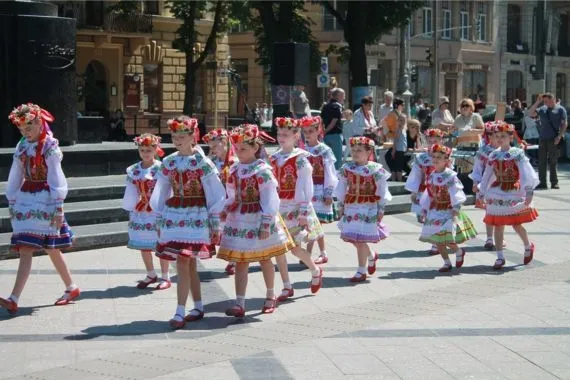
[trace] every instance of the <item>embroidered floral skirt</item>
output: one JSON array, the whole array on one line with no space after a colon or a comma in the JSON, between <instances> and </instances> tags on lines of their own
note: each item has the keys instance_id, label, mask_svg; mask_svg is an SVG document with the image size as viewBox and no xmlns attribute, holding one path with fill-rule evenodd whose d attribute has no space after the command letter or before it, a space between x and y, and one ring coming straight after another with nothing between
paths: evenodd
<instances>
[{"instance_id":1,"label":"embroidered floral skirt","mask_svg":"<svg viewBox=\"0 0 570 380\"><path fill-rule=\"evenodd\" d=\"M326 205L324 201L323 189L323 185L314 185L314 192L312 202L315 211L317 216L320 223L324 224L331 223L338 219L336 204L333 201L330 205Z\"/></svg>"},{"instance_id":2,"label":"embroidered floral skirt","mask_svg":"<svg viewBox=\"0 0 570 380\"><path fill-rule=\"evenodd\" d=\"M49 191L44 190L34 193L22 192L18 192L16 203L10 206L11 218L11 222L13 233L11 237L11 249L17 251L25 247L41 249L64 249L72 246L73 234L65 220L63 224L59 230L52 224L52 220L56 212L56 203L51 197Z\"/></svg>"},{"instance_id":3,"label":"embroidered floral skirt","mask_svg":"<svg viewBox=\"0 0 570 380\"><path fill-rule=\"evenodd\" d=\"M261 240L259 238L259 232L261 224L261 213L255 213L246 214L236 213L231 213L227 216L223 231L217 257L228 261L239 262L256 262L269 259L276 256L282 255L294 247L294 243L280 215L276 215L269 228L269 238Z\"/></svg>"},{"instance_id":4,"label":"embroidered floral skirt","mask_svg":"<svg viewBox=\"0 0 570 380\"><path fill-rule=\"evenodd\" d=\"M155 213L131 211L129 220L128 229L129 240L127 247L136 250L154 250L156 249L158 237L156 223L157 216Z\"/></svg>"},{"instance_id":5,"label":"embroidered floral skirt","mask_svg":"<svg viewBox=\"0 0 570 380\"><path fill-rule=\"evenodd\" d=\"M344 209L344 213L339 222L338 227L341 232L341 239L348 242L355 243L375 243L385 239L389 236L389 231L386 225L382 222L377 220L377 206L374 204L347 204Z\"/></svg>"},{"instance_id":6,"label":"embroidered floral skirt","mask_svg":"<svg viewBox=\"0 0 570 380\"><path fill-rule=\"evenodd\" d=\"M312 204L309 209L307 220L307 226L303 227L299 226L299 216L300 214L298 204L292 200L281 200L280 209L281 215L290 234L297 245L310 241L314 241L321 237L324 237L324 232Z\"/></svg>"},{"instance_id":7,"label":"embroidered floral skirt","mask_svg":"<svg viewBox=\"0 0 570 380\"><path fill-rule=\"evenodd\" d=\"M459 244L476 237L477 232L471 220L464 212L460 211L458 216L455 219L452 215L452 210L429 210L426 217L419 240L435 244L441 244L445 245L454 243Z\"/></svg>"},{"instance_id":8,"label":"embroidered floral skirt","mask_svg":"<svg viewBox=\"0 0 570 380\"><path fill-rule=\"evenodd\" d=\"M486 212L484 219L485 224L500 226L503 225L517 225L531 222L537 219L538 213L533 204L525 205L525 192L521 190L509 192L502 191L498 188L492 188L485 194Z\"/></svg>"},{"instance_id":9,"label":"embroidered floral skirt","mask_svg":"<svg viewBox=\"0 0 570 380\"><path fill-rule=\"evenodd\" d=\"M159 231L158 243L156 250L156 256L163 259L174 261L178 255L186 257L205 259L210 258L215 255L215 245L211 244L210 233L210 229L217 226L211 226L209 218L207 207L175 207L165 206L162 212L161 217L157 219L157 224Z\"/></svg>"}]
</instances>

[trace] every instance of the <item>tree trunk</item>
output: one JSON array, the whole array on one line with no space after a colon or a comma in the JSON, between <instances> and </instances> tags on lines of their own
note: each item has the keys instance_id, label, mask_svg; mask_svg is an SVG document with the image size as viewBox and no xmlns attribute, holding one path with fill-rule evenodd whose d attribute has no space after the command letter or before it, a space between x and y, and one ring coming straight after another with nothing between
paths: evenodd
<instances>
[{"instance_id":1,"label":"tree trunk","mask_svg":"<svg viewBox=\"0 0 570 380\"><path fill-rule=\"evenodd\" d=\"M195 71L191 52L186 52L186 65L185 88L185 94L183 111L184 115L192 117L195 94L196 71Z\"/></svg>"},{"instance_id":2,"label":"tree trunk","mask_svg":"<svg viewBox=\"0 0 570 380\"><path fill-rule=\"evenodd\" d=\"M367 65L365 42L364 38L359 38L357 35L353 40L349 42L350 46L350 51L349 68L352 78L351 87L357 87L368 86Z\"/></svg>"}]
</instances>

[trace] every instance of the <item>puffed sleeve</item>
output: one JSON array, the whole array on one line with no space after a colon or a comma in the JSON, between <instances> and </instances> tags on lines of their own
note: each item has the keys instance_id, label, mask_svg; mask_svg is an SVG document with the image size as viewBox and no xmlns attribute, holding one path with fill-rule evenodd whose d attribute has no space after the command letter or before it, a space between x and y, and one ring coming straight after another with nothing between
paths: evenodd
<instances>
[{"instance_id":1,"label":"puffed sleeve","mask_svg":"<svg viewBox=\"0 0 570 380\"><path fill-rule=\"evenodd\" d=\"M424 213L427 213L430 207L431 200L428 192L427 189L421 194L421 195L419 203L420 207Z\"/></svg>"},{"instance_id":2,"label":"puffed sleeve","mask_svg":"<svg viewBox=\"0 0 570 380\"><path fill-rule=\"evenodd\" d=\"M62 207L68 192L68 187L66 179L61 166L62 154L58 147L47 151L45 155L45 160L48 171L47 176L47 182L50 189L50 197L56 201L56 207Z\"/></svg>"},{"instance_id":3,"label":"puffed sleeve","mask_svg":"<svg viewBox=\"0 0 570 380\"><path fill-rule=\"evenodd\" d=\"M258 183L260 195L260 203L262 216L262 220L260 228L263 230L269 231L270 226L274 220L275 216L279 213L280 201L277 189L278 183L269 167L267 170L262 170L256 175Z\"/></svg>"},{"instance_id":4,"label":"puffed sleeve","mask_svg":"<svg viewBox=\"0 0 570 380\"><path fill-rule=\"evenodd\" d=\"M312 167L307 158L299 154L296 161L298 178L297 179L295 191L295 201L299 208L300 217L307 217L308 215L309 208L313 195Z\"/></svg>"},{"instance_id":5,"label":"puffed sleeve","mask_svg":"<svg viewBox=\"0 0 570 380\"><path fill-rule=\"evenodd\" d=\"M122 204L123 209L130 212L134 210L138 201L139 196L137 188L130 177L127 176L126 185L125 191L123 199Z\"/></svg>"},{"instance_id":6,"label":"puffed sleeve","mask_svg":"<svg viewBox=\"0 0 570 380\"><path fill-rule=\"evenodd\" d=\"M477 184L481 182L483 175L485 167L486 162L483 157L481 151L476 154L475 162L473 168L472 173L469 174L469 178L471 178L475 184Z\"/></svg>"},{"instance_id":7,"label":"puffed sleeve","mask_svg":"<svg viewBox=\"0 0 570 380\"><path fill-rule=\"evenodd\" d=\"M481 181L478 186L480 192L483 197L487 191L489 187L495 180L495 176L494 171L492 166L493 162L490 158L488 161L482 177Z\"/></svg>"},{"instance_id":8,"label":"puffed sleeve","mask_svg":"<svg viewBox=\"0 0 570 380\"><path fill-rule=\"evenodd\" d=\"M423 173L419 164L417 156L416 156L409 175L406 181L405 185L405 189L413 193L417 193L423 180Z\"/></svg>"},{"instance_id":9,"label":"puffed sleeve","mask_svg":"<svg viewBox=\"0 0 570 380\"><path fill-rule=\"evenodd\" d=\"M23 164L18 157L14 157L10 170L6 187L6 197L8 200L9 204L14 204L16 201L17 194L22 185L24 181L24 169Z\"/></svg>"},{"instance_id":10,"label":"puffed sleeve","mask_svg":"<svg viewBox=\"0 0 570 380\"><path fill-rule=\"evenodd\" d=\"M336 160L332 154L329 155L324 158L324 189L323 194L325 198L331 198L334 190L336 187L339 181L336 170L334 165L335 165Z\"/></svg>"},{"instance_id":11,"label":"puffed sleeve","mask_svg":"<svg viewBox=\"0 0 570 380\"><path fill-rule=\"evenodd\" d=\"M226 198L225 202L224 207L225 212L229 212L233 211L233 207L235 202L236 186L235 178L233 174L233 172L230 168L230 172L227 179L226 184L225 191L226 189Z\"/></svg>"},{"instance_id":12,"label":"puffed sleeve","mask_svg":"<svg viewBox=\"0 0 570 380\"><path fill-rule=\"evenodd\" d=\"M522 188L527 192L532 192L539 183L540 182L536 172L531 165L528 158L524 153L521 153L520 158L517 162L518 168L519 168L521 189Z\"/></svg>"},{"instance_id":13,"label":"puffed sleeve","mask_svg":"<svg viewBox=\"0 0 570 380\"><path fill-rule=\"evenodd\" d=\"M388 182L387 182L391 175L384 168L380 168L374 175L374 177L376 184L376 191L375 195L380 197L377 207L378 207L378 213L384 213L384 209L386 204L393 198L389 190Z\"/></svg>"},{"instance_id":14,"label":"puffed sleeve","mask_svg":"<svg viewBox=\"0 0 570 380\"><path fill-rule=\"evenodd\" d=\"M339 181L333 193L336 198L338 199L339 205L340 207L344 207L344 202L347 190L347 185L346 170L343 166L339 171L339 173L338 177Z\"/></svg>"},{"instance_id":15,"label":"puffed sleeve","mask_svg":"<svg viewBox=\"0 0 570 380\"><path fill-rule=\"evenodd\" d=\"M169 171L165 167L163 161L157 174L157 181L153 190L150 201L151 209L160 214L163 210L166 202L166 199L170 197L172 193L172 188L168 177Z\"/></svg>"},{"instance_id":16,"label":"puffed sleeve","mask_svg":"<svg viewBox=\"0 0 570 380\"><path fill-rule=\"evenodd\" d=\"M460 209L462 205L466 200L466 196L463 190L463 186L458 177L454 176L448 183L448 189L450 197L451 204L454 209Z\"/></svg>"}]
</instances>

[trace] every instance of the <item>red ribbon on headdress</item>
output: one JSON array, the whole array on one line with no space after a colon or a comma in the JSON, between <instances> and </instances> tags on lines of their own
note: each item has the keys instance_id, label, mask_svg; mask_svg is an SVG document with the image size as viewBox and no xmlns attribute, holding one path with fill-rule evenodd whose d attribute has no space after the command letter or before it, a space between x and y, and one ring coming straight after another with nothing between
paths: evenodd
<instances>
[{"instance_id":1,"label":"red ribbon on headdress","mask_svg":"<svg viewBox=\"0 0 570 380\"><path fill-rule=\"evenodd\" d=\"M41 128L41 132L36 149L36 153L34 159L36 168L41 165L43 146L44 147L47 136L51 131L49 127L48 123L52 123L55 119L53 115L48 111L40 107L40 120L42 125Z\"/></svg>"}]
</instances>

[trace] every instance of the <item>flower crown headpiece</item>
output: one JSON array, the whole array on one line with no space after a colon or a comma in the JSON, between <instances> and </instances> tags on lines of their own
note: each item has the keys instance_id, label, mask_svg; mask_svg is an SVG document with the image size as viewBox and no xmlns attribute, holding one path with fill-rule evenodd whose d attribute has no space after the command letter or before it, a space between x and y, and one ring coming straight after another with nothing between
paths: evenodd
<instances>
[{"instance_id":1,"label":"flower crown headpiece","mask_svg":"<svg viewBox=\"0 0 570 380\"><path fill-rule=\"evenodd\" d=\"M350 137L349 142L350 146L361 145L372 147L376 146L374 140L364 136L357 136L355 137Z\"/></svg>"},{"instance_id":2,"label":"flower crown headpiece","mask_svg":"<svg viewBox=\"0 0 570 380\"><path fill-rule=\"evenodd\" d=\"M194 133L198 126L198 120L194 118L186 117L176 118L167 120L167 125L172 133Z\"/></svg>"},{"instance_id":3,"label":"flower crown headpiece","mask_svg":"<svg viewBox=\"0 0 570 380\"><path fill-rule=\"evenodd\" d=\"M278 117L273 121L275 121L275 125L279 128L287 128L291 129L300 127L298 121L292 118L286 117Z\"/></svg>"},{"instance_id":4,"label":"flower crown headpiece","mask_svg":"<svg viewBox=\"0 0 570 380\"><path fill-rule=\"evenodd\" d=\"M231 130L229 134L231 141L233 144L253 142L261 143L264 141L271 142L275 142L276 140L264 132L259 130L258 126L254 124L243 124Z\"/></svg>"},{"instance_id":5,"label":"flower crown headpiece","mask_svg":"<svg viewBox=\"0 0 570 380\"><path fill-rule=\"evenodd\" d=\"M8 117L11 123L19 128L36 119L40 118L42 122L51 123L56 119L48 111L35 104L31 103L26 103L28 104L23 104L13 109L13 110Z\"/></svg>"},{"instance_id":6,"label":"flower crown headpiece","mask_svg":"<svg viewBox=\"0 0 570 380\"><path fill-rule=\"evenodd\" d=\"M443 138L444 136L444 132L437 128L429 128L431 129L427 129L424 134L425 134L426 137L436 137Z\"/></svg>"},{"instance_id":7,"label":"flower crown headpiece","mask_svg":"<svg viewBox=\"0 0 570 380\"><path fill-rule=\"evenodd\" d=\"M321 124L322 120L320 116L313 116L315 117L309 116L305 116L303 117L297 121L298 125L302 128L306 128L314 126L318 128Z\"/></svg>"},{"instance_id":8,"label":"flower crown headpiece","mask_svg":"<svg viewBox=\"0 0 570 380\"><path fill-rule=\"evenodd\" d=\"M159 145L161 141L161 137L149 133L145 133L138 136L133 139L133 140L137 146L152 146L154 147Z\"/></svg>"},{"instance_id":9,"label":"flower crown headpiece","mask_svg":"<svg viewBox=\"0 0 570 380\"><path fill-rule=\"evenodd\" d=\"M218 128L211 131L205 135L202 138L205 143L209 143L211 141L217 140L223 138L227 138L229 135L227 130L222 128Z\"/></svg>"},{"instance_id":10,"label":"flower crown headpiece","mask_svg":"<svg viewBox=\"0 0 570 380\"><path fill-rule=\"evenodd\" d=\"M491 134L496 132L497 130L498 123L495 121L489 121L484 124L485 133L487 134Z\"/></svg>"},{"instance_id":11,"label":"flower crown headpiece","mask_svg":"<svg viewBox=\"0 0 570 380\"><path fill-rule=\"evenodd\" d=\"M435 144L430 147L429 152L430 154L439 153L443 154L447 157L449 157L451 154L451 148L447 147L448 146L437 144Z\"/></svg>"},{"instance_id":12,"label":"flower crown headpiece","mask_svg":"<svg viewBox=\"0 0 570 380\"><path fill-rule=\"evenodd\" d=\"M497 121L496 124L495 129L495 133L512 133L516 130L515 129L514 125L506 123L505 121Z\"/></svg>"}]
</instances>

